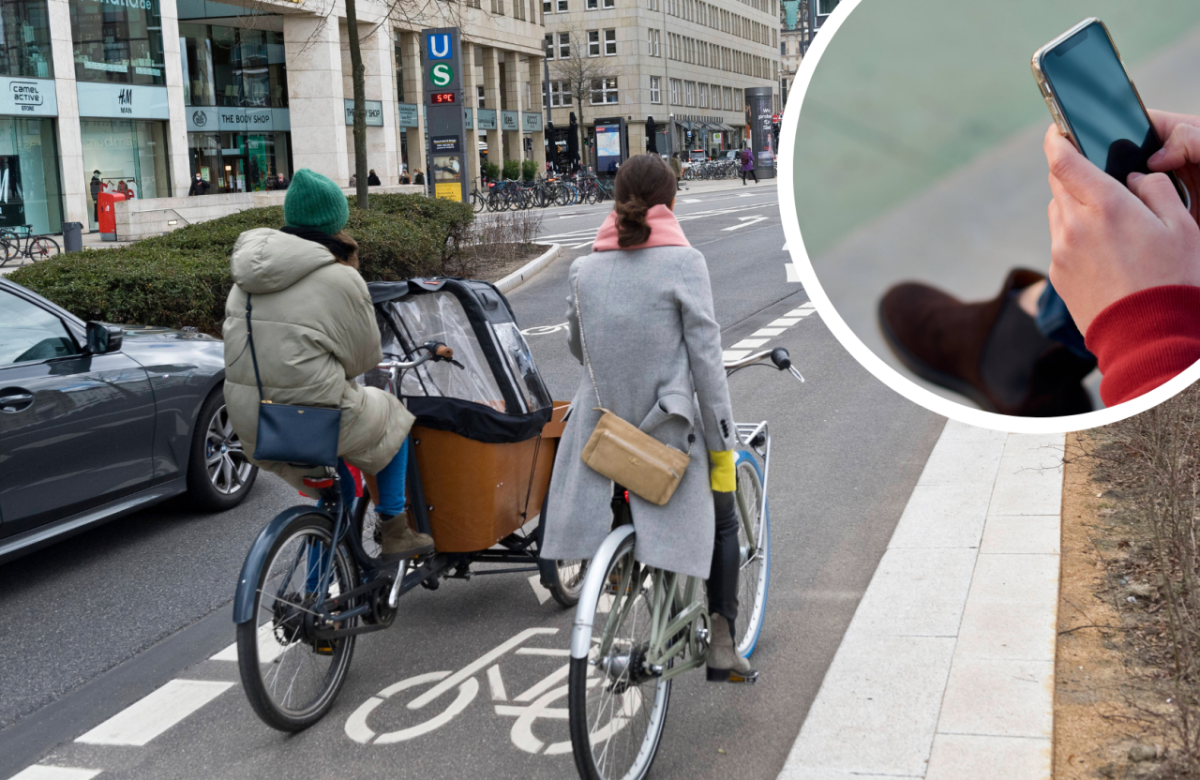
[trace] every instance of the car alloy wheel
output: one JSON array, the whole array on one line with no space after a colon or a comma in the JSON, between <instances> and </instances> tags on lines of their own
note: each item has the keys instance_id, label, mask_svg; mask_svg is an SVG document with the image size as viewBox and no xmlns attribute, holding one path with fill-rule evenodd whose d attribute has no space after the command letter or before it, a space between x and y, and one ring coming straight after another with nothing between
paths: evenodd
<instances>
[{"instance_id":1,"label":"car alloy wheel","mask_svg":"<svg viewBox=\"0 0 1200 780\"><path fill-rule=\"evenodd\" d=\"M240 490L252 474L253 467L246 455L241 442L229 421L228 414L225 406L221 405L215 412L209 422L206 434L205 447L205 464L209 479L216 491L224 495L234 494Z\"/></svg>"}]
</instances>

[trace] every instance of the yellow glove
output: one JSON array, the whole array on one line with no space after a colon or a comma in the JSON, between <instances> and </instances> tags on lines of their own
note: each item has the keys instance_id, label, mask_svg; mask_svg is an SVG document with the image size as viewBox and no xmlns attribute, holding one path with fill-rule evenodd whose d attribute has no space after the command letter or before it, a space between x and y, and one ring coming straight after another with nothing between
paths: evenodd
<instances>
[{"instance_id":1,"label":"yellow glove","mask_svg":"<svg viewBox=\"0 0 1200 780\"><path fill-rule=\"evenodd\" d=\"M736 489L736 481L734 461L734 454L732 450L716 452L710 450L710 472L711 488L715 492L733 493Z\"/></svg>"}]
</instances>

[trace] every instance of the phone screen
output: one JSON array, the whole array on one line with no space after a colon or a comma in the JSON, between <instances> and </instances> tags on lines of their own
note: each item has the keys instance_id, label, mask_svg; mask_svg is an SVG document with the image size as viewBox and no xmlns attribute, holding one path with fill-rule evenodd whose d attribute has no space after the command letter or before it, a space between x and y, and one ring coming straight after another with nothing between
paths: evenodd
<instances>
[{"instance_id":1,"label":"phone screen","mask_svg":"<svg viewBox=\"0 0 1200 780\"><path fill-rule=\"evenodd\" d=\"M1147 116L1108 36L1100 24L1092 23L1044 55L1042 69L1056 94L1063 114L1076 138L1082 152L1088 159L1124 184L1132 172L1149 173L1146 160L1163 146Z\"/></svg>"}]
</instances>

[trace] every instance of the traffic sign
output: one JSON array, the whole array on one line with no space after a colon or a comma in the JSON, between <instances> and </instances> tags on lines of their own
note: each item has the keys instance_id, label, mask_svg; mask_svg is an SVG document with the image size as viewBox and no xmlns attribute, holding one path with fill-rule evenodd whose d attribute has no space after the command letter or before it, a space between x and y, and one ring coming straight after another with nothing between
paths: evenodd
<instances>
[{"instance_id":1,"label":"traffic sign","mask_svg":"<svg viewBox=\"0 0 1200 780\"><path fill-rule=\"evenodd\" d=\"M437 63L432 66L430 70L430 80L433 86L439 88L444 88L448 86L452 83L454 76L454 70L449 64L443 63Z\"/></svg>"}]
</instances>

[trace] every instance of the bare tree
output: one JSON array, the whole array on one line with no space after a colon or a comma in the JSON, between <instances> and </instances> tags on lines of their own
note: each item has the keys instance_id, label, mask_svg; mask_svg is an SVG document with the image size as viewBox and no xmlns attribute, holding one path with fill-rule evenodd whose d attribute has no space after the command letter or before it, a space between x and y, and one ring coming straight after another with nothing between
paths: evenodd
<instances>
[{"instance_id":1,"label":"bare tree","mask_svg":"<svg viewBox=\"0 0 1200 780\"><path fill-rule=\"evenodd\" d=\"M603 56L604 40L599 40L600 56L591 56L589 52L588 30L584 27L573 24L556 31L553 41L556 57L550 64L551 79L565 83L578 110L578 131L582 135L584 122L584 104L593 104L594 96L602 93L605 80L616 77L618 71L611 65L612 59ZM560 44L561 33L569 34L569 49L564 57ZM578 138L578 149L583 149L582 138Z\"/></svg>"}]
</instances>

